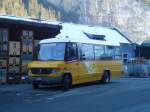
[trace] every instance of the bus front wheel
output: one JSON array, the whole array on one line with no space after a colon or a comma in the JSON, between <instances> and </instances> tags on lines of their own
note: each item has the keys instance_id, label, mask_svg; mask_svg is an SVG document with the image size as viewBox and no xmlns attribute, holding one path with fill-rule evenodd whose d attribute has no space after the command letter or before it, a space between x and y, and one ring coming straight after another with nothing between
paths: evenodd
<instances>
[{"instance_id":1,"label":"bus front wheel","mask_svg":"<svg viewBox=\"0 0 150 112\"><path fill-rule=\"evenodd\" d=\"M65 91L69 90L69 89L72 85L72 80L70 75L65 75L64 74L62 84L64 92Z\"/></svg>"},{"instance_id":2,"label":"bus front wheel","mask_svg":"<svg viewBox=\"0 0 150 112\"><path fill-rule=\"evenodd\" d=\"M110 73L107 71L105 71L102 77L101 82L104 84L106 84L110 82Z\"/></svg>"},{"instance_id":3,"label":"bus front wheel","mask_svg":"<svg viewBox=\"0 0 150 112\"><path fill-rule=\"evenodd\" d=\"M33 83L32 85L33 89L39 89L39 84L37 83Z\"/></svg>"}]
</instances>

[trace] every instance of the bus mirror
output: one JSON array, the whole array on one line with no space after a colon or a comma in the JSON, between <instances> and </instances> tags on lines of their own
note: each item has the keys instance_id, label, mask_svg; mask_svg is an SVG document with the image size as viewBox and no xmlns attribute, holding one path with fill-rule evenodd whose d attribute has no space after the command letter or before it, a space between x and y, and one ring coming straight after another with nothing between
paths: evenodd
<instances>
[{"instance_id":1,"label":"bus mirror","mask_svg":"<svg viewBox=\"0 0 150 112\"><path fill-rule=\"evenodd\" d=\"M33 60L37 60L38 58L39 46L36 46L34 49L34 53Z\"/></svg>"}]
</instances>

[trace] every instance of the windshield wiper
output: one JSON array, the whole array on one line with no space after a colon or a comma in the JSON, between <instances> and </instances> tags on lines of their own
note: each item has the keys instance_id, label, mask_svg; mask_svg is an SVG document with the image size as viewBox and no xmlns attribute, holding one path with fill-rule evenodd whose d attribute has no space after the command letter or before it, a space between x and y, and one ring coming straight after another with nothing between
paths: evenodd
<instances>
[{"instance_id":1,"label":"windshield wiper","mask_svg":"<svg viewBox=\"0 0 150 112\"><path fill-rule=\"evenodd\" d=\"M37 59L40 61L61 61L63 60L53 59L46 59L48 60Z\"/></svg>"}]
</instances>

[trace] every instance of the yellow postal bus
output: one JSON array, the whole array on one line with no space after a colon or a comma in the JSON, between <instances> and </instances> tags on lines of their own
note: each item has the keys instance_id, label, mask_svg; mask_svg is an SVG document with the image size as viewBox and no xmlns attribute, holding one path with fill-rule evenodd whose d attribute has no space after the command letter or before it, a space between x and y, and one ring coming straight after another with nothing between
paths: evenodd
<instances>
[{"instance_id":1,"label":"yellow postal bus","mask_svg":"<svg viewBox=\"0 0 150 112\"><path fill-rule=\"evenodd\" d=\"M83 26L83 28L81 26L71 25L66 25L62 28L64 28L59 35L58 35L54 38L42 40L39 44L38 51L38 55L37 60L32 62L28 64L29 72L29 77L31 78L32 82L33 88L39 88L39 85L52 84L60 84L62 85L64 89L68 89L72 85L84 83L94 81L100 81L104 83L109 83L111 79L120 76L122 69L121 53L120 52L119 41L118 43L114 41L114 44L108 42L107 39L107 34L94 34L90 33L91 29L98 29L96 28L92 28ZM108 31L110 29L104 28ZM101 30L100 28L98 31Z\"/></svg>"}]
</instances>

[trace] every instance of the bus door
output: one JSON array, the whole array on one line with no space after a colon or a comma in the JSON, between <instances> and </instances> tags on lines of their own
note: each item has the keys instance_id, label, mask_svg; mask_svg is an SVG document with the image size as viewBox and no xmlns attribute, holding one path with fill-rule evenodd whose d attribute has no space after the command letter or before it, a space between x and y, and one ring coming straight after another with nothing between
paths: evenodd
<instances>
[{"instance_id":1,"label":"bus door","mask_svg":"<svg viewBox=\"0 0 150 112\"><path fill-rule=\"evenodd\" d=\"M73 80L79 80L79 74L80 70L79 72L80 68L79 59L78 52L78 48L76 43L72 43L70 42L66 44L66 57L65 58L67 59L65 59L67 62L67 68L69 72L71 72Z\"/></svg>"}]
</instances>

